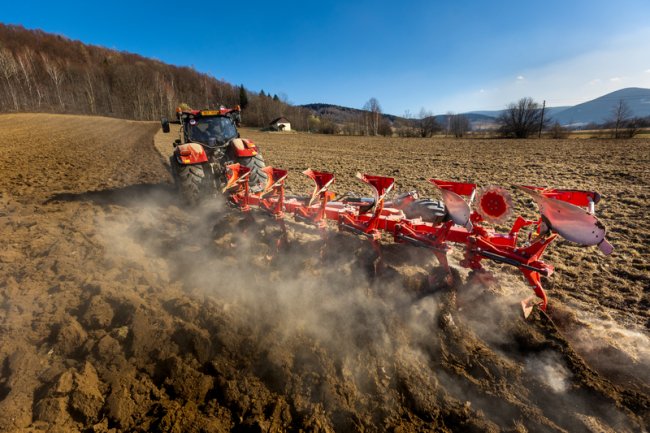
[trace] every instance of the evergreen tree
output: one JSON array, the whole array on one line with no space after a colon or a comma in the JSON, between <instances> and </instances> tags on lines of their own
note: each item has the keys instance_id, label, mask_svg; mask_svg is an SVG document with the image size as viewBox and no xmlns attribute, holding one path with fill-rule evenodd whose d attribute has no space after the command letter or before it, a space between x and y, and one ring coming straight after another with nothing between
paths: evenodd
<instances>
[{"instance_id":1,"label":"evergreen tree","mask_svg":"<svg viewBox=\"0 0 650 433\"><path fill-rule=\"evenodd\" d=\"M239 104L242 110L246 108L248 105L248 98L247 93L243 85L244 84L241 84L239 90L239 100L240 100Z\"/></svg>"}]
</instances>

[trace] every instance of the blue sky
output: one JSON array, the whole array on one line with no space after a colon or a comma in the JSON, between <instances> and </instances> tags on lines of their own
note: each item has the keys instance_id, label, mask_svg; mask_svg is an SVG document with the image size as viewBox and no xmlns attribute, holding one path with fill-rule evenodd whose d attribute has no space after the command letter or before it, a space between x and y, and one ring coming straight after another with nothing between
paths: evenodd
<instances>
[{"instance_id":1,"label":"blue sky","mask_svg":"<svg viewBox=\"0 0 650 433\"><path fill-rule=\"evenodd\" d=\"M500 109L508 103L528 95L551 106L573 105L624 87L650 87L650 0L587 1L549 0L544 2L502 1L308 1L264 2L260 1L196 2L79 2L61 1L28 1L0 10L0 22L41 29L88 43L133 52L178 65L189 65L225 81L287 97L292 104L324 102L360 108L371 97L377 97L385 112L401 115L407 110L416 115L421 108L437 113Z\"/></svg>"}]
</instances>

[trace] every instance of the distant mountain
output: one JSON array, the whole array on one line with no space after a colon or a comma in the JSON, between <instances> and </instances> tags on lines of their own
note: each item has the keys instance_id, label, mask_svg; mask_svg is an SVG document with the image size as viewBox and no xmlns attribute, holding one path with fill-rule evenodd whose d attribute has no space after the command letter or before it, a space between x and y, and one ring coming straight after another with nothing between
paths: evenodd
<instances>
[{"instance_id":1,"label":"distant mountain","mask_svg":"<svg viewBox=\"0 0 650 433\"><path fill-rule=\"evenodd\" d=\"M316 116L324 116L339 124L343 124L350 121L354 122L364 110L324 103L314 103L300 106L311 110ZM476 113L466 113L465 115L468 119L473 129L489 128L495 126L496 118ZM410 123L414 125L417 120L412 118L407 119L403 117L383 113L382 117L389 120L392 124L398 121L408 124ZM447 123L449 115L435 115L434 118L443 128Z\"/></svg>"},{"instance_id":2,"label":"distant mountain","mask_svg":"<svg viewBox=\"0 0 650 433\"><path fill-rule=\"evenodd\" d=\"M473 112L469 113L462 113L471 122L487 122L494 121L496 117ZM438 122L442 123L446 121L450 115L436 115L435 117Z\"/></svg>"},{"instance_id":3,"label":"distant mountain","mask_svg":"<svg viewBox=\"0 0 650 433\"><path fill-rule=\"evenodd\" d=\"M313 111L317 116L327 116L331 120L338 123L344 123L351 120L359 114L364 112L364 110L324 103L314 103L310 104L301 105L301 107L307 108ZM401 117L389 114L382 114L383 117L393 122L397 119L401 119Z\"/></svg>"},{"instance_id":4,"label":"distant mountain","mask_svg":"<svg viewBox=\"0 0 650 433\"><path fill-rule=\"evenodd\" d=\"M587 102L573 106L561 107L547 107L545 113L551 120L559 122L561 125L578 127L591 123L604 123L612 118L612 112L621 100L625 102L630 110L631 117L645 117L650 116L650 89L638 88L625 88L602 96ZM505 110L495 110L493 111L474 111L465 114L478 114L491 117L495 119Z\"/></svg>"},{"instance_id":5,"label":"distant mountain","mask_svg":"<svg viewBox=\"0 0 650 433\"><path fill-rule=\"evenodd\" d=\"M625 88L602 96L593 100L573 106L552 115L553 120L557 120L561 125L578 126L585 125L589 123L604 123L612 118L613 111L620 101L623 100L630 110L632 117L645 117L650 116L650 89L638 88Z\"/></svg>"},{"instance_id":6,"label":"distant mountain","mask_svg":"<svg viewBox=\"0 0 650 433\"><path fill-rule=\"evenodd\" d=\"M496 127L496 117L475 112L468 113L462 113L470 122L471 129L475 130L484 129L490 129ZM446 115L436 115L435 118L436 120L441 126L446 127L450 115L444 114Z\"/></svg>"},{"instance_id":7,"label":"distant mountain","mask_svg":"<svg viewBox=\"0 0 650 433\"><path fill-rule=\"evenodd\" d=\"M560 113L572 107L568 106L562 106L560 107L546 107L545 110L545 116L547 116L552 119Z\"/></svg>"},{"instance_id":8,"label":"distant mountain","mask_svg":"<svg viewBox=\"0 0 650 433\"><path fill-rule=\"evenodd\" d=\"M638 88L625 88L575 106L545 107L545 117L558 122L562 125L577 127L592 123L603 123L612 118L612 112L620 100L624 101L630 110L631 117L650 117L650 89ZM335 122L343 123L352 119L364 110L323 103L301 105L320 116L326 115ZM486 110L461 113L466 116L470 122L472 129L487 129L496 127L497 117L506 110ZM435 115L436 121L443 126L447 123L448 115ZM398 116L387 114L381 115L392 122L404 119Z\"/></svg>"}]
</instances>

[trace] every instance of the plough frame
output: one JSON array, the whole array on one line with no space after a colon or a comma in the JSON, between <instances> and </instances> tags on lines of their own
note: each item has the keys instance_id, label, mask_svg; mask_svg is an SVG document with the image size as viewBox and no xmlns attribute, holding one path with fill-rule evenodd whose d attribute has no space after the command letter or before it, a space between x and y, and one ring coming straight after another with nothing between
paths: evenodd
<instances>
[{"instance_id":1,"label":"plough frame","mask_svg":"<svg viewBox=\"0 0 650 433\"><path fill-rule=\"evenodd\" d=\"M543 212L539 219L529 220L518 215L508 233L500 233L484 225L489 216L499 218L501 213L507 211L509 198L504 196L503 189L493 190L480 197L488 203L479 203L482 209L473 212L470 207L477 193L477 184L429 179L441 192L450 218L440 223L425 222L420 218L407 218L402 209L418 197L414 192L401 201L387 202L386 195L394 188L394 178L357 173L357 178L373 188L374 198L356 201L336 200L329 188L334 182L334 174L309 169L303 172L315 185L312 195L303 197L286 197L284 184L289 172L268 166L264 169L268 176L266 184L259 193L252 193L249 187L249 168L237 164L227 165L227 182L223 190L229 204L243 212L258 208L279 222L282 233L278 246L287 241L285 218L289 215L299 222L309 224L326 232L329 221L335 222L340 230L358 235L370 241L381 260L381 246L382 233L391 235L393 241L431 250L451 281L451 272L447 257L452 243L465 245L464 257L459 265L481 273L486 273L481 262L485 259L519 268L535 295L521 302L524 316L528 317L535 306L546 312L548 299L541 283L541 276L549 277L554 272L554 267L543 262L541 256L558 235ZM553 207L543 200L562 201L569 211L584 219L577 210L593 216L594 206L601 198L595 191L548 189L537 187L523 186L519 188L534 196L540 207ZM593 219L603 229L602 240L597 244L606 254L612 249L604 237L604 227L593 217L577 224L591 224ZM521 246L519 236L521 229L529 226L533 229ZM596 245L591 239L586 239L584 245Z\"/></svg>"}]
</instances>

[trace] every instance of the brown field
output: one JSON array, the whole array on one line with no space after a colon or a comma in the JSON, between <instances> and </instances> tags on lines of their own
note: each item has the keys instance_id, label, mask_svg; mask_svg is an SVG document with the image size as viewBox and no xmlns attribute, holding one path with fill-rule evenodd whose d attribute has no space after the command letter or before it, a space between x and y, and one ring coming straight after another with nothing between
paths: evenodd
<instances>
[{"instance_id":1,"label":"brown field","mask_svg":"<svg viewBox=\"0 0 650 433\"><path fill-rule=\"evenodd\" d=\"M550 296L549 317L536 313L527 321L520 317L517 302L530 294L521 277L507 267L491 265L499 283L489 289L465 284L423 292L423 282L435 261L422 251L386 244L387 275L379 281L367 276L368 245L350 236L335 236L321 258L322 242L306 228L292 224L290 250L271 258L272 224L258 215L256 225L242 226L238 215L224 211L218 199L190 212L176 200L165 163L174 136L161 134L155 123L77 116L18 114L0 116L0 201L0 233L4 240L0 255L0 431L225 431L640 432L650 424L650 285L647 207L650 202L650 140L534 140L530 141L362 138L241 131L260 145L268 163L290 170L289 187L295 194L311 188L299 172L308 167L333 171L337 176L334 191L365 191L353 177L356 171L395 176L399 190L417 189L424 195L436 195L425 180L430 177L504 185L527 184L600 190L604 198L597 208L616 250L611 257L561 241L552 246L545 259L557 268L545 283ZM532 218L536 208L512 189L518 211Z\"/></svg>"}]
</instances>

